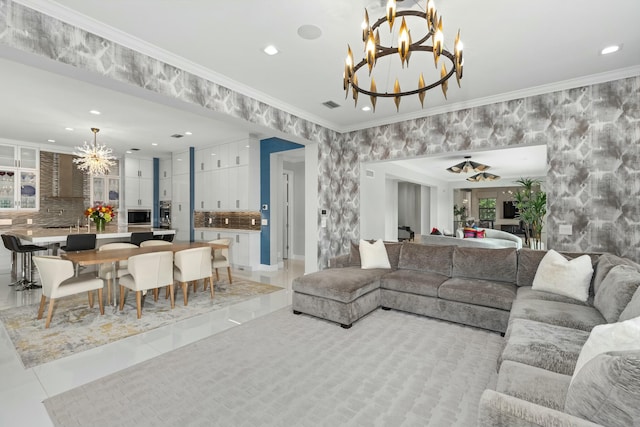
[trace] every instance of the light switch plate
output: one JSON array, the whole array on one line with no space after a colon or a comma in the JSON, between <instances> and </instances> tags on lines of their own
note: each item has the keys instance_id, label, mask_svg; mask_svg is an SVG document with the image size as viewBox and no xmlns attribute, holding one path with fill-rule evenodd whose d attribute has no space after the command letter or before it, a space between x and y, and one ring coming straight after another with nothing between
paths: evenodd
<instances>
[{"instance_id":1,"label":"light switch plate","mask_svg":"<svg viewBox=\"0 0 640 427\"><path fill-rule=\"evenodd\" d=\"M268 219L262 219L261 221L261 225L266 226L268 226Z\"/></svg>"},{"instance_id":2,"label":"light switch plate","mask_svg":"<svg viewBox=\"0 0 640 427\"><path fill-rule=\"evenodd\" d=\"M27 223L28 225L33 224L33 220L31 219L27 219Z\"/></svg>"},{"instance_id":3,"label":"light switch plate","mask_svg":"<svg viewBox=\"0 0 640 427\"><path fill-rule=\"evenodd\" d=\"M572 233L572 225L570 224L560 224L559 227L558 233L561 235L571 235Z\"/></svg>"},{"instance_id":4,"label":"light switch plate","mask_svg":"<svg viewBox=\"0 0 640 427\"><path fill-rule=\"evenodd\" d=\"M0 219L0 225L12 225L12 219Z\"/></svg>"}]
</instances>

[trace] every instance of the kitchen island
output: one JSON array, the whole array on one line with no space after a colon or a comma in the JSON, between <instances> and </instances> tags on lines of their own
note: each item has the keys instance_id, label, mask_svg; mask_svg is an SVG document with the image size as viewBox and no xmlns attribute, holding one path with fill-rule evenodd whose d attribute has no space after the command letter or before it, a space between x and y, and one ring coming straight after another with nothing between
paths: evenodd
<instances>
[{"instance_id":1,"label":"kitchen island","mask_svg":"<svg viewBox=\"0 0 640 427\"><path fill-rule=\"evenodd\" d=\"M133 232L147 232L151 231L156 235L164 235L175 234L176 230L171 229L147 227L110 226L108 224L104 231L96 232L95 227L91 227L90 231L85 227L56 228L11 230L7 232L14 235L20 239L38 245L46 245L66 242L67 235L72 234L84 234L95 233L98 241L103 240L111 240L128 241ZM99 242L98 244L103 243L107 242Z\"/></svg>"}]
</instances>

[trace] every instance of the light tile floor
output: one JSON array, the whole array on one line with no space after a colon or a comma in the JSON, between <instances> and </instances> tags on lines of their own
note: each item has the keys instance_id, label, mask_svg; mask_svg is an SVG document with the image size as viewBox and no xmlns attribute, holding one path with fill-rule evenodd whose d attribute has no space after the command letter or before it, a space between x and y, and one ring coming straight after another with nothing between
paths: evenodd
<instances>
[{"instance_id":1,"label":"light tile floor","mask_svg":"<svg viewBox=\"0 0 640 427\"><path fill-rule=\"evenodd\" d=\"M285 307L291 304L291 281L304 273L304 261L289 260L284 262L284 268L274 272L258 271L254 272L232 271L233 276L285 287L282 290L199 316L141 334L29 369L24 368L4 328L0 325L0 426L52 426L51 421L42 403L44 399L126 368L143 361ZM40 290L16 292L13 287L8 286L11 281L10 272L0 272L0 310L23 305L34 305L34 317L40 297Z\"/></svg>"}]
</instances>

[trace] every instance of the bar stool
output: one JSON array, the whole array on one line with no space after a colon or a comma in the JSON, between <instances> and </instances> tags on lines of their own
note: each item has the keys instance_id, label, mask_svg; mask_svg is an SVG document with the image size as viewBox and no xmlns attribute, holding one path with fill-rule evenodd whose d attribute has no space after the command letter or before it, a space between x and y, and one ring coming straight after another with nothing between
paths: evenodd
<instances>
[{"instance_id":1,"label":"bar stool","mask_svg":"<svg viewBox=\"0 0 640 427\"><path fill-rule=\"evenodd\" d=\"M73 252L89 250L94 250L96 246L96 240L97 238L95 233L88 233L86 234L71 234L67 235L66 244L65 246L60 247L60 249L66 252ZM80 266L76 264L75 268L76 276L78 275L80 270Z\"/></svg>"},{"instance_id":2,"label":"bar stool","mask_svg":"<svg viewBox=\"0 0 640 427\"><path fill-rule=\"evenodd\" d=\"M130 243L139 246L141 242L154 239L154 235L153 232L133 232L132 234L131 232Z\"/></svg>"},{"instance_id":3,"label":"bar stool","mask_svg":"<svg viewBox=\"0 0 640 427\"><path fill-rule=\"evenodd\" d=\"M17 237L9 234L3 234L2 236L5 247L14 253L18 253L22 254L22 278L14 284L21 286L15 290L19 291L37 288L41 288L42 287L34 282L32 277L33 259L33 252L43 251L47 251L46 247L31 244L23 245Z\"/></svg>"}]
</instances>

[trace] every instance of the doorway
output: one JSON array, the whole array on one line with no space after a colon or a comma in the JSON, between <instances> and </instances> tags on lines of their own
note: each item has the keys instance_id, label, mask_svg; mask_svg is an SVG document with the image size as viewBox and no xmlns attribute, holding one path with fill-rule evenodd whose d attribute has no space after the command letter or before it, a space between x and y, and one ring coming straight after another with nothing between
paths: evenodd
<instances>
[{"instance_id":1,"label":"doorway","mask_svg":"<svg viewBox=\"0 0 640 427\"><path fill-rule=\"evenodd\" d=\"M291 210L293 203L293 171L288 170L284 170L282 174L282 222L281 226L282 234L282 245L281 252L283 261L289 259L292 242L292 234L294 229L293 224L293 218Z\"/></svg>"}]
</instances>

